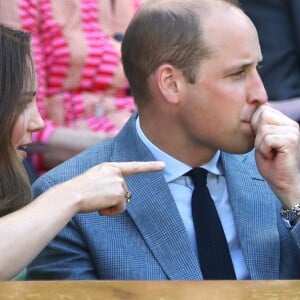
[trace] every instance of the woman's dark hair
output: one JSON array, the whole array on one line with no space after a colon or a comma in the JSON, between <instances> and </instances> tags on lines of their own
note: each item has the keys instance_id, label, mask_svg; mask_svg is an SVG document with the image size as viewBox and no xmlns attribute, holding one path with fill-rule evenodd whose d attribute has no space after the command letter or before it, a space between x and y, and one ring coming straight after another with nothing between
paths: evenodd
<instances>
[{"instance_id":1,"label":"woman's dark hair","mask_svg":"<svg viewBox=\"0 0 300 300\"><path fill-rule=\"evenodd\" d=\"M24 206L32 200L32 195L31 188L27 174L12 142L12 131L17 120L24 110L28 101L28 91L33 91L35 88L35 75L30 48L30 38L29 34L19 30L14 30L0 24L0 217L16 210Z\"/></svg>"}]
</instances>

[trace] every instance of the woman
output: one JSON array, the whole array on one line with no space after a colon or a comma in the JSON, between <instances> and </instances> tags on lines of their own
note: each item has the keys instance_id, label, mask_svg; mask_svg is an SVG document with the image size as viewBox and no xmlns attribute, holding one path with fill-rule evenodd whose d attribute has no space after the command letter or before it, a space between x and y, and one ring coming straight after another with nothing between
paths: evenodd
<instances>
[{"instance_id":1,"label":"woman","mask_svg":"<svg viewBox=\"0 0 300 300\"><path fill-rule=\"evenodd\" d=\"M0 24L0 146L0 235L1 239L0 248L1 257L0 264L0 280L10 279L26 266L67 223L76 212L83 212L98 211L102 214L112 216L123 211L131 197L127 189L123 176L139 172L160 170L163 164L157 162L139 163L135 162L127 163L106 163L92 168L76 178L56 186L42 195L32 202L31 188L21 160L26 156L26 148L31 142L31 134L43 128L44 124L36 105L36 82L33 64L31 57L29 35L21 31L13 30Z\"/></svg>"},{"instance_id":2,"label":"woman","mask_svg":"<svg viewBox=\"0 0 300 300\"><path fill-rule=\"evenodd\" d=\"M51 168L90 146L115 135L128 119L135 107L130 93L129 86L123 71L120 55L120 46L123 34L128 24L135 12L145 0L14 0L10 1L0 0L0 22L4 24L15 22L15 26L31 33L34 62L37 70L38 86L37 101L39 109L45 122L45 128L33 136L34 145L29 148L33 155L32 159L38 171L42 172Z\"/></svg>"}]
</instances>

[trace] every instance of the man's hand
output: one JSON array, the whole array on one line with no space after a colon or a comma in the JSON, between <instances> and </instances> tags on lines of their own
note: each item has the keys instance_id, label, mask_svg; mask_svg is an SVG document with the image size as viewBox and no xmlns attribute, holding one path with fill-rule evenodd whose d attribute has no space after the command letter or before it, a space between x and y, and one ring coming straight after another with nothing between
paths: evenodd
<instances>
[{"instance_id":1,"label":"man's hand","mask_svg":"<svg viewBox=\"0 0 300 300\"><path fill-rule=\"evenodd\" d=\"M282 113L267 105L261 105L252 116L251 125L256 135L255 141L256 161L259 169L262 175L270 185L274 191L281 200L283 205L290 207L300 202L300 136L298 123L290 119Z\"/></svg>"}]
</instances>

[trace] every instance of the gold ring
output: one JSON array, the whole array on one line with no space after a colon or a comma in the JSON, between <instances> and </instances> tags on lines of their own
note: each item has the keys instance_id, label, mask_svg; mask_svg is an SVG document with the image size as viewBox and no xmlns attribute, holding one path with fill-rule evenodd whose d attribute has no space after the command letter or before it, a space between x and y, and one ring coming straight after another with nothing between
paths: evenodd
<instances>
[{"instance_id":1,"label":"gold ring","mask_svg":"<svg viewBox=\"0 0 300 300\"><path fill-rule=\"evenodd\" d=\"M127 191L124 196L125 198L125 200L127 204L131 201L132 197L132 193L129 191Z\"/></svg>"}]
</instances>

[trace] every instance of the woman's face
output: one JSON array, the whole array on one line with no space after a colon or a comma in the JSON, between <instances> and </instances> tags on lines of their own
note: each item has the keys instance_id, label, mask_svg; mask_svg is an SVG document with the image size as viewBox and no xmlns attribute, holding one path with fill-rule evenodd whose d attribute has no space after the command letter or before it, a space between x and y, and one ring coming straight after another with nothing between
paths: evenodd
<instances>
[{"instance_id":1,"label":"woman's face","mask_svg":"<svg viewBox=\"0 0 300 300\"><path fill-rule=\"evenodd\" d=\"M17 152L22 159L26 157L27 155L26 149L27 145L32 144L32 133L41 130L44 126L44 122L41 117L38 110L36 102L36 94L37 93L33 92L31 101L27 103L26 107L23 111L19 116L14 126L12 133L12 142Z\"/></svg>"}]
</instances>

